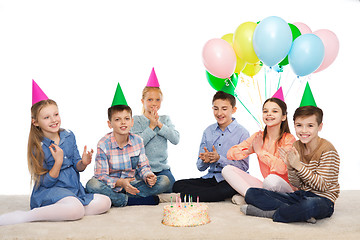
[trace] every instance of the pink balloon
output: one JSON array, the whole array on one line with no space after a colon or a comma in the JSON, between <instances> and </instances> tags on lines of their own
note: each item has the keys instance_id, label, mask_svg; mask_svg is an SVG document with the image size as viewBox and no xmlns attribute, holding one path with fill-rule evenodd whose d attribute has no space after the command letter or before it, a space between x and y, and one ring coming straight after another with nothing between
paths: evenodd
<instances>
[{"instance_id":1,"label":"pink balloon","mask_svg":"<svg viewBox=\"0 0 360 240\"><path fill-rule=\"evenodd\" d=\"M321 29L314 32L312 33L318 36L322 41L324 45L325 50L324 59L322 63L319 67L314 73L320 72L321 71L325 69L333 63L337 56L339 51L339 41L335 33L329 30L325 29Z\"/></svg>"},{"instance_id":2,"label":"pink balloon","mask_svg":"<svg viewBox=\"0 0 360 240\"><path fill-rule=\"evenodd\" d=\"M300 22L296 22L292 24L294 25L300 30L301 34L313 33L312 32L312 30L305 24Z\"/></svg>"},{"instance_id":3,"label":"pink balloon","mask_svg":"<svg viewBox=\"0 0 360 240\"><path fill-rule=\"evenodd\" d=\"M236 65L236 56L234 51L231 45L227 41L217 38L215 38L210 40L204 45L202 53L203 62L208 72L215 76L219 78L228 78L234 73Z\"/></svg>"}]
</instances>

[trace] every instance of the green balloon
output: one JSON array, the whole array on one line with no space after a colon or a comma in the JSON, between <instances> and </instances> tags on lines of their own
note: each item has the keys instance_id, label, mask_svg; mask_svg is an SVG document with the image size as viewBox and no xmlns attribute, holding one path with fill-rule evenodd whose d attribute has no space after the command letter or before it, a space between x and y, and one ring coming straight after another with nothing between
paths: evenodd
<instances>
[{"instance_id":1,"label":"green balloon","mask_svg":"<svg viewBox=\"0 0 360 240\"><path fill-rule=\"evenodd\" d=\"M292 33L293 39L293 41L298 37L302 34L301 33L299 29L294 25L290 23L287 24L291 27L290 28ZM285 66L289 64L288 58L288 54L278 65L281 66Z\"/></svg>"},{"instance_id":2,"label":"green balloon","mask_svg":"<svg viewBox=\"0 0 360 240\"><path fill-rule=\"evenodd\" d=\"M225 84L225 79L218 78L212 75L207 71L206 72L206 76L208 81L212 88L213 88L217 91L221 90Z\"/></svg>"},{"instance_id":3,"label":"green balloon","mask_svg":"<svg viewBox=\"0 0 360 240\"><path fill-rule=\"evenodd\" d=\"M230 79L224 79L225 81L225 83L224 86L219 90L225 92L234 96L234 92L238 82L238 74L236 73L234 73L231 77Z\"/></svg>"},{"instance_id":4,"label":"green balloon","mask_svg":"<svg viewBox=\"0 0 360 240\"><path fill-rule=\"evenodd\" d=\"M222 91L232 95L234 95L234 91L236 87L238 82L238 75L239 74L235 73L229 78L231 79L226 79L218 78L212 75L207 71L206 72L206 76L209 83L211 87L215 89L217 91Z\"/></svg>"}]
</instances>

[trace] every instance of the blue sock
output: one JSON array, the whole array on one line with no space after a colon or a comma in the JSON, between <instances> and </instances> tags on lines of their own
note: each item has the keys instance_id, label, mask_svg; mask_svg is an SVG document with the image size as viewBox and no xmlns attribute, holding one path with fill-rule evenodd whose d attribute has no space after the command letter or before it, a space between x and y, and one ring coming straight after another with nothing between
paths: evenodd
<instances>
[{"instance_id":1,"label":"blue sock","mask_svg":"<svg viewBox=\"0 0 360 240\"><path fill-rule=\"evenodd\" d=\"M159 204L159 200L158 196L149 196L147 197L138 197L140 198L128 197L128 199L127 206L140 205L157 205Z\"/></svg>"}]
</instances>

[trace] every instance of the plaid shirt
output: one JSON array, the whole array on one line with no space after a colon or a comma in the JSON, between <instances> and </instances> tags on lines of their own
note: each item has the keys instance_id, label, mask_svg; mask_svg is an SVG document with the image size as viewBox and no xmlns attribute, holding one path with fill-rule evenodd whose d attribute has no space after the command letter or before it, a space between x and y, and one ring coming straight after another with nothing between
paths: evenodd
<instances>
[{"instance_id":1,"label":"plaid shirt","mask_svg":"<svg viewBox=\"0 0 360 240\"><path fill-rule=\"evenodd\" d=\"M138 135L129 133L129 142L121 149L115 139L113 132L107 134L98 142L95 163L95 176L97 179L102 181L112 188L114 192L119 192L123 189L120 187L115 187L116 181L120 178L132 178L138 175L145 181L148 174L152 172L147 158L145 152L143 141Z\"/></svg>"}]
</instances>

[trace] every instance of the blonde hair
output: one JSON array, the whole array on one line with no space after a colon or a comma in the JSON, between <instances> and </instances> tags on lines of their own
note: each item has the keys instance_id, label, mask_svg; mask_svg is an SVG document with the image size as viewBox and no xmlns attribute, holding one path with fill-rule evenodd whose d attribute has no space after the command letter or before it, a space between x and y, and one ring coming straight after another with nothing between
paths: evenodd
<instances>
[{"instance_id":1,"label":"blonde hair","mask_svg":"<svg viewBox=\"0 0 360 240\"><path fill-rule=\"evenodd\" d=\"M49 171L43 167L44 158L44 154L41 143L43 139L44 135L40 127L35 126L33 123L34 120L37 121L39 112L46 106L53 105L57 106L56 102L50 99L47 99L34 104L31 108L31 118L32 120L31 125L28 142L28 149L27 153L28 167L31 177L32 182L38 185L40 178L40 176L45 174Z\"/></svg>"},{"instance_id":2,"label":"blonde hair","mask_svg":"<svg viewBox=\"0 0 360 240\"><path fill-rule=\"evenodd\" d=\"M154 90L159 92L161 97L161 102L163 98L163 95L161 89L158 87L149 87L147 86L143 89L142 94L142 100L145 100L145 97L148 92L153 91L154 91ZM146 113L145 112L145 108L143 103L142 114Z\"/></svg>"}]
</instances>

